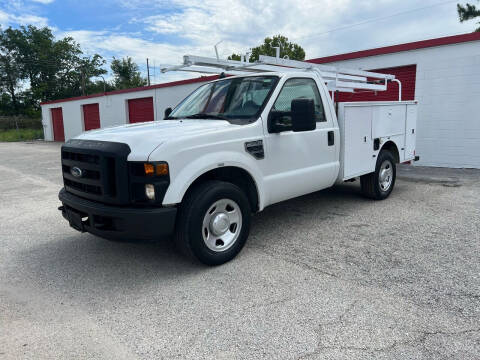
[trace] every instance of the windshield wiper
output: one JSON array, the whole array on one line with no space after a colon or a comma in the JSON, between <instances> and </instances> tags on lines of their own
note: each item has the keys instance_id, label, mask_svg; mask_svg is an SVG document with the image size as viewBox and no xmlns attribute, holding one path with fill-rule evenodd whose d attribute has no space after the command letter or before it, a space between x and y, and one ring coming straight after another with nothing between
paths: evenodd
<instances>
[{"instance_id":1,"label":"windshield wiper","mask_svg":"<svg viewBox=\"0 0 480 360\"><path fill-rule=\"evenodd\" d=\"M185 117L185 118L190 119L198 119L202 118L215 119L224 120L228 120L227 118L219 115L204 113L198 113L196 114L190 115Z\"/></svg>"}]
</instances>

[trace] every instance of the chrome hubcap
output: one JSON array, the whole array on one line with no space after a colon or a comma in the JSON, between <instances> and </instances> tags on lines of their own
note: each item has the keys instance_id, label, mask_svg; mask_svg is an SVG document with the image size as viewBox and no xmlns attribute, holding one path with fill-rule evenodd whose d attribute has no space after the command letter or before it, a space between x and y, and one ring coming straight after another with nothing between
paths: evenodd
<instances>
[{"instance_id":1,"label":"chrome hubcap","mask_svg":"<svg viewBox=\"0 0 480 360\"><path fill-rule=\"evenodd\" d=\"M222 199L217 201L209 208L204 217L202 227L202 233L205 244L211 250L217 252L225 251L233 245L240 235L242 224L242 216L240 208L236 202L230 199Z\"/></svg>"},{"instance_id":2,"label":"chrome hubcap","mask_svg":"<svg viewBox=\"0 0 480 360\"><path fill-rule=\"evenodd\" d=\"M393 167L392 163L388 160L385 160L382 164L380 168L379 175L378 179L381 190L385 192L388 191L392 184L393 180Z\"/></svg>"},{"instance_id":3,"label":"chrome hubcap","mask_svg":"<svg viewBox=\"0 0 480 360\"><path fill-rule=\"evenodd\" d=\"M229 228L230 223L229 219L227 215L223 213L218 213L213 216L210 222L210 228L213 234L219 236L220 236L226 232Z\"/></svg>"}]
</instances>

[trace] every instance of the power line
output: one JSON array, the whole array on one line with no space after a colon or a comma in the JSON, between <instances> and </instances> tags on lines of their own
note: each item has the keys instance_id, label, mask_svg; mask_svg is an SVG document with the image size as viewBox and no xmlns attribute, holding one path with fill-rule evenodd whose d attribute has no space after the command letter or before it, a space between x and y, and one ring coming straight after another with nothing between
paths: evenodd
<instances>
[{"instance_id":1,"label":"power line","mask_svg":"<svg viewBox=\"0 0 480 360\"><path fill-rule=\"evenodd\" d=\"M293 40L300 40L307 39L324 35L337 31L347 29L369 23L383 20L391 18L397 16L427 9L452 3L457 3L459 0L453 0L455 1L449 0L451 1L446 1L426 6L408 10L381 17L373 18L365 20L357 23L351 24L336 28L323 32L302 37L296 38Z\"/></svg>"}]
</instances>

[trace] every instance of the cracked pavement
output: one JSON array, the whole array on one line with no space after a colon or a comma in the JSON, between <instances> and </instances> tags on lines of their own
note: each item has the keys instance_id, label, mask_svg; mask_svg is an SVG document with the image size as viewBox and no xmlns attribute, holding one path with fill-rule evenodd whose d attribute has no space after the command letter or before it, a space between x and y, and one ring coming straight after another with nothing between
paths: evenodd
<instances>
[{"instance_id":1,"label":"cracked pavement","mask_svg":"<svg viewBox=\"0 0 480 360\"><path fill-rule=\"evenodd\" d=\"M0 143L0 359L256 359L480 359L480 170L442 169L402 166L394 192L387 201L377 202L361 198L358 183L347 184L272 206L254 216L250 238L241 254L234 261L219 267L209 268L182 258L168 241L156 243L114 243L70 229L58 211L57 195L61 185L59 143Z\"/></svg>"}]
</instances>

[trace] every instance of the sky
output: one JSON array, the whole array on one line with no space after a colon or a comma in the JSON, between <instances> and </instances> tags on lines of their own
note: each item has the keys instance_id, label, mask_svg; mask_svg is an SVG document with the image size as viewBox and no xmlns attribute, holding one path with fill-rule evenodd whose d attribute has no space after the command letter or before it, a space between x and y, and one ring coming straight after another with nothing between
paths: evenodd
<instances>
[{"instance_id":1,"label":"sky","mask_svg":"<svg viewBox=\"0 0 480 360\"><path fill-rule=\"evenodd\" d=\"M167 65L175 65L181 63L183 55L188 54L215 57L214 45L222 40L218 47L220 56L225 58L232 53L243 53L260 44L265 37L280 34L301 45L306 50L306 59L425 39L471 32L476 28L475 20L459 24L456 8L457 1L431 0L199 0L0 0L0 24L2 28L24 25L49 26L57 38L72 36L79 44L86 55L100 54L109 62L115 57L130 56L139 64L142 72L146 72L146 57L151 63L152 83L159 83L196 75L177 73L160 74L159 69Z\"/></svg>"}]
</instances>

